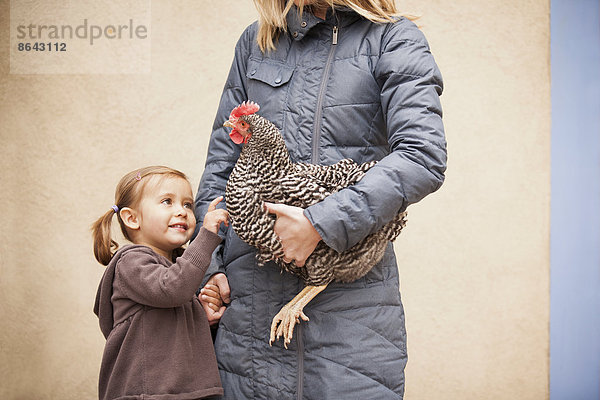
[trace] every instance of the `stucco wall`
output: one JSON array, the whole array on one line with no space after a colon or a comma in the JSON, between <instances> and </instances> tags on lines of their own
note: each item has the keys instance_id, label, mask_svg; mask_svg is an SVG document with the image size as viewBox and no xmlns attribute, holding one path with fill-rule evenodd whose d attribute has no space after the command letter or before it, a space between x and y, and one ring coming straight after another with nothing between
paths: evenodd
<instances>
[{"instance_id":1,"label":"stucco wall","mask_svg":"<svg viewBox=\"0 0 600 400\"><path fill-rule=\"evenodd\" d=\"M440 191L411 208L409 225L397 242L403 300L406 308L409 352L406 399L540 399L548 397L550 121L549 36L549 4L548 0L432 1L400 1L402 10L417 15L446 81L443 102L450 155L446 183ZM114 187L123 173L142 165L165 164L187 172L196 188L203 167L210 129L236 41L243 29L257 16L249 0L151 2L151 73L123 74L9 74L9 0L0 0L0 169L1 173L0 276L0 399L87 399L96 396L96 382L104 341L91 307L103 269L93 258L89 228L93 220L113 204ZM57 12L35 1L38 13Z\"/></svg>"}]
</instances>

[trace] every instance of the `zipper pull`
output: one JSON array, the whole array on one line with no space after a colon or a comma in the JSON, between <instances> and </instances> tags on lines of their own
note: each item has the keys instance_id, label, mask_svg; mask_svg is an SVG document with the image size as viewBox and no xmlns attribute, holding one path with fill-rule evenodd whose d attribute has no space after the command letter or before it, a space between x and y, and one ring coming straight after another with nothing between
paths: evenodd
<instances>
[{"instance_id":1,"label":"zipper pull","mask_svg":"<svg viewBox=\"0 0 600 400\"><path fill-rule=\"evenodd\" d=\"M339 27L335 26L333 28L333 34L332 43L333 45L337 45L338 37L338 28Z\"/></svg>"}]
</instances>

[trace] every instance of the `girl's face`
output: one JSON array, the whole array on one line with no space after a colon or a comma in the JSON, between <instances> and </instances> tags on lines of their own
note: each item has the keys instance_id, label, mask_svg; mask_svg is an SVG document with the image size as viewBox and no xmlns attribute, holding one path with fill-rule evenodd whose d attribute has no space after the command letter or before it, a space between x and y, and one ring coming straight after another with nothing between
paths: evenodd
<instances>
[{"instance_id":1,"label":"girl's face","mask_svg":"<svg viewBox=\"0 0 600 400\"><path fill-rule=\"evenodd\" d=\"M189 182L183 178L166 176L168 177L156 177L146 185L137 212L139 230L134 243L148 246L158 253L170 259L173 251L189 241L194 231L196 224L194 213L194 202Z\"/></svg>"}]
</instances>

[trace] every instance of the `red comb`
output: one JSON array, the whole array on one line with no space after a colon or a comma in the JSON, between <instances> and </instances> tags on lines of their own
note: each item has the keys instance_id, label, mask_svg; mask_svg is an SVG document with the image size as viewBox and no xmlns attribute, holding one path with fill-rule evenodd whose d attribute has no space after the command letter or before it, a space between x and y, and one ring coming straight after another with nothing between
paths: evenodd
<instances>
[{"instance_id":1,"label":"red comb","mask_svg":"<svg viewBox=\"0 0 600 400\"><path fill-rule=\"evenodd\" d=\"M256 113L260 109L259 105L251 101L245 101L236 107L231 111L229 119L237 119L244 115L250 115Z\"/></svg>"}]
</instances>

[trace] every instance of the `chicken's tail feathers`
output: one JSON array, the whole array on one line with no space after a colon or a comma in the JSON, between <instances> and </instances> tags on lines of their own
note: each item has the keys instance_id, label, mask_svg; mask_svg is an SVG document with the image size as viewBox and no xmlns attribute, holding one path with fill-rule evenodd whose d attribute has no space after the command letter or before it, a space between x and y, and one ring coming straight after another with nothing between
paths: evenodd
<instances>
[{"instance_id":1,"label":"chicken's tail feathers","mask_svg":"<svg viewBox=\"0 0 600 400\"><path fill-rule=\"evenodd\" d=\"M390 241L394 241L399 235L403 229L406 225L407 221L407 212L405 211L398 214L393 220L388 223L386 227L385 234L386 239Z\"/></svg>"},{"instance_id":2,"label":"chicken's tail feathers","mask_svg":"<svg viewBox=\"0 0 600 400\"><path fill-rule=\"evenodd\" d=\"M360 165L360 169L365 172L369 170L371 168L379 162L375 160L373 161L367 162Z\"/></svg>"}]
</instances>

